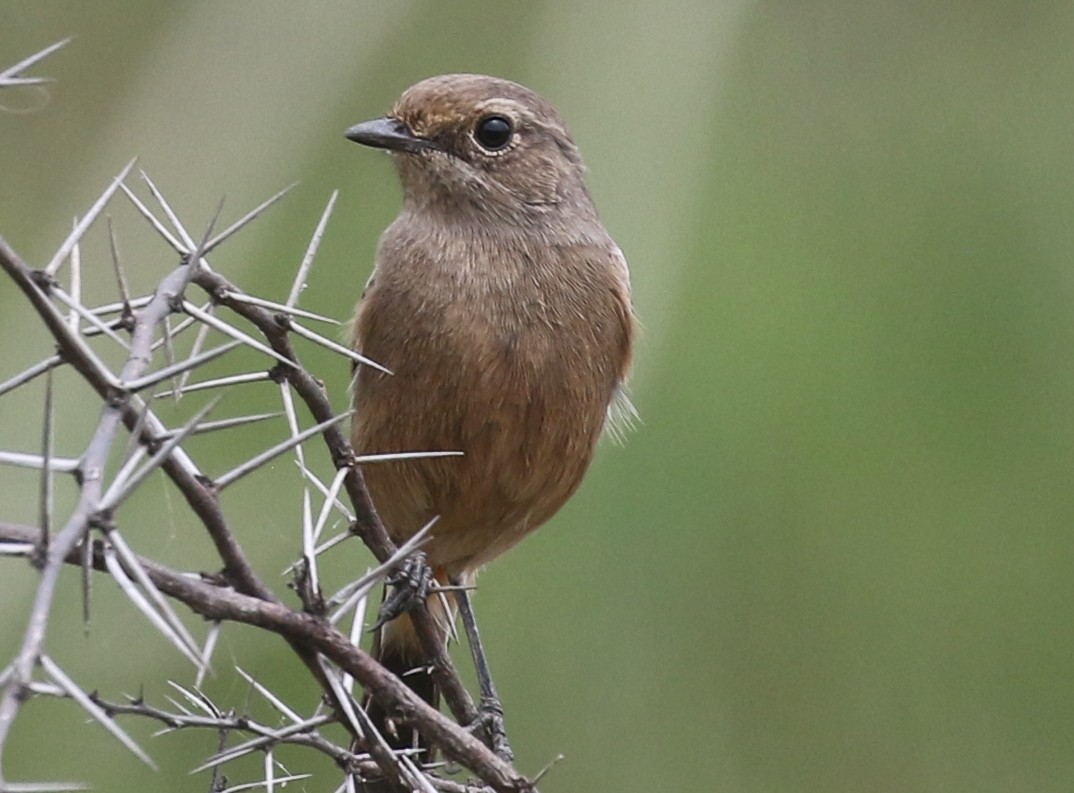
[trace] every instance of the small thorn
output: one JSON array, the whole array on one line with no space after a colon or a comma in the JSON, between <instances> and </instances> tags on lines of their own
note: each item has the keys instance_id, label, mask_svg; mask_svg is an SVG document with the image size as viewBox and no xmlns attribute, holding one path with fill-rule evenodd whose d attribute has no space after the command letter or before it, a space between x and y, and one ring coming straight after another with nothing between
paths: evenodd
<instances>
[{"instance_id":1,"label":"small thorn","mask_svg":"<svg viewBox=\"0 0 1074 793\"><path fill-rule=\"evenodd\" d=\"M292 321L289 328L297 334L325 348L345 356L359 363L370 366L389 375L393 374L390 370L378 363L344 346L330 340Z\"/></svg>"},{"instance_id":2,"label":"small thorn","mask_svg":"<svg viewBox=\"0 0 1074 793\"><path fill-rule=\"evenodd\" d=\"M212 251L227 239L254 220L267 209L280 200L298 184L293 183L259 205L245 215L215 237L206 243L205 253Z\"/></svg>"},{"instance_id":3,"label":"small thorn","mask_svg":"<svg viewBox=\"0 0 1074 793\"><path fill-rule=\"evenodd\" d=\"M117 239L113 227L112 218L109 214L106 218L113 269L122 306L123 316L129 316L131 312L130 297L126 279L119 252Z\"/></svg>"},{"instance_id":4,"label":"small thorn","mask_svg":"<svg viewBox=\"0 0 1074 793\"><path fill-rule=\"evenodd\" d=\"M334 190L316 227L292 285L291 290L285 304L290 307L296 306L301 293L304 288L315 256L326 228L327 222L333 211L338 195L338 190Z\"/></svg>"},{"instance_id":5,"label":"small thorn","mask_svg":"<svg viewBox=\"0 0 1074 793\"><path fill-rule=\"evenodd\" d=\"M0 86L25 85L30 85L53 81L53 78L32 78L22 77L21 73L71 42L74 37L69 37L54 43L7 68L0 72Z\"/></svg>"},{"instance_id":6,"label":"small thorn","mask_svg":"<svg viewBox=\"0 0 1074 793\"><path fill-rule=\"evenodd\" d=\"M118 726L91 697L84 692L46 655L42 655L39 660L43 668L50 678L84 709L93 718L99 723L130 751L152 769L157 770L157 766L129 735Z\"/></svg>"},{"instance_id":7,"label":"small thorn","mask_svg":"<svg viewBox=\"0 0 1074 793\"><path fill-rule=\"evenodd\" d=\"M291 367L295 366L294 362L257 340L207 312L202 310L187 300L183 300L183 310L200 321L229 336Z\"/></svg>"},{"instance_id":8,"label":"small thorn","mask_svg":"<svg viewBox=\"0 0 1074 793\"><path fill-rule=\"evenodd\" d=\"M140 214L149 221L153 227L178 254L183 255L188 253L189 249L174 236L171 232L126 185L121 185L122 190Z\"/></svg>"},{"instance_id":9,"label":"small thorn","mask_svg":"<svg viewBox=\"0 0 1074 793\"><path fill-rule=\"evenodd\" d=\"M214 480L214 484L218 492L267 462L303 442L307 439L320 433L349 417L352 411L347 411L328 420L317 424L300 433L289 438L254 457Z\"/></svg>"},{"instance_id":10,"label":"small thorn","mask_svg":"<svg viewBox=\"0 0 1074 793\"><path fill-rule=\"evenodd\" d=\"M0 397L26 383L27 383L44 373L49 372L57 366L63 363L62 357L58 354L52 356L38 363L21 373L0 384Z\"/></svg>"},{"instance_id":11,"label":"small thorn","mask_svg":"<svg viewBox=\"0 0 1074 793\"><path fill-rule=\"evenodd\" d=\"M134 165L136 160L132 159L99 197L54 254L48 265L42 271L52 277L67 258L78 241L93 222L118 188Z\"/></svg>"},{"instance_id":12,"label":"small thorn","mask_svg":"<svg viewBox=\"0 0 1074 793\"><path fill-rule=\"evenodd\" d=\"M184 253L189 253L195 250L197 247L193 239L181 222L178 217L155 184L143 169L139 174L146 183L157 202L182 239L182 243L185 248Z\"/></svg>"},{"instance_id":13,"label":"small thorn","mask_svg":"<svg viewBox=\"0 0 1074 793\"><path fill-rule=\"evenodd\" d=\"M52 518L54 483L54 476L51 465L54 448L54 437L53 424L54 416L53 379L51 369L46 377L45 400L42 439L42 469L40 499L40 513L41 533L39 550L43 558L50 541Z\"/></svg>"}]
</instances>

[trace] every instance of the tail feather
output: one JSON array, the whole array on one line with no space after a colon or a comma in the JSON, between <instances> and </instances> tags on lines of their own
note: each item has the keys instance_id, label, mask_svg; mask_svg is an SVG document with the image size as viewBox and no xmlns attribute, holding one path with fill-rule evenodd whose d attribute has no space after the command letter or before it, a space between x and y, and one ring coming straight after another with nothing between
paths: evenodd
<instances>
[{"instance_id":1,"label":"tail feather","mask_svg":"<svg viewBox=\"0 0 1074 793\"><path fill-rule=\"evenodd\" d=\"M440 694L425 663L424 656L411 619L404 614L381 627L374 639L372 653L382 666L400 678L420 698L434 708L439 709ZM432 747L415 729L394 719L392 712L373 697L367 703L367 713L374 725L394 749L421 748L427 752L419 758L425 761L432 760ZM427 605L442 641L447 642L452 635L456 608L454 597L449 593L440 593L427 598ZM437 578L442 583L447 581L441 571Z\"/></svg>"},{"instance_id":2,"label":"tail feather","mask_svg":"<svg viewBox=\"0 0 1074 793\"><path fill-rule=\"evenodd\" d=\"M398 637L400 622L410 622L404 615L382 629L374 655L382 666L403 680L412 691L425 702L435 708L439 706L439 693L427 668L423 666L419 653L414 645ZM373 724L381 733L393 749L419 748L429 750L429 745L416 730L393 719L393 714L374 697L367 703L367 712Z\"/></svg>"}]
</instances>

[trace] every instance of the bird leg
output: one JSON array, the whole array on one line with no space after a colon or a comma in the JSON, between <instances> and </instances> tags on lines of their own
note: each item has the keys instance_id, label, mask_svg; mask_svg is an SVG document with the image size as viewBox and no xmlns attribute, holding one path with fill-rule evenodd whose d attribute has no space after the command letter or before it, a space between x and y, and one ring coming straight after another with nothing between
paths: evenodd
<instances>
[{"instance_id":1,"label":"bird leg","mask_svg":"<svg viewBox=\"0 0 1074 793\"><path fill-rule=\"evenodd\" d=\"M504 721L504 712L493 682L487 660L479 634L470 599L470 591L464 582L452 581L452 584L459 587L454 593L475 665L481 696L478 719L470 728L484 728L490 741L492 750L505 761L512 762L514 755L507 738Z\"/></svg>"},{"instance_id":2,"label":"bird leg","mask_svg":"<svg viewBox=\"0 0 1074 793\"><path fill-rule=\"evenodd\" d=\"M426 554L421 551L416 551L406 557L402 565L385 581L392 589L381 605L376 622L370 630L376 631L389 622L420 604L425 602L432 579L432 571L426 560Z\"/></svg>"}]
</instances>

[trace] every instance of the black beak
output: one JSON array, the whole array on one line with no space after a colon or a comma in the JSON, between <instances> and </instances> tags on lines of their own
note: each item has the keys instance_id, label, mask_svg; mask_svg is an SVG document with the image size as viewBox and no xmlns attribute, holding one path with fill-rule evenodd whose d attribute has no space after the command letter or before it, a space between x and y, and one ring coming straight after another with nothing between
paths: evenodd
<instances>
[{"instance_id":1,"label":"black beak","mask_svg":"<svg viewBox=\"0 0 1074 793\"><path fill-rule=\"evenodd\" d=\"M434 141L416 136L403 121L389 117L385 117L357 124L346 131L345 137L350 140L367 146L401 152L418 153L428 150L438 150L439 146Z\"/></svg>"}]
</instances>

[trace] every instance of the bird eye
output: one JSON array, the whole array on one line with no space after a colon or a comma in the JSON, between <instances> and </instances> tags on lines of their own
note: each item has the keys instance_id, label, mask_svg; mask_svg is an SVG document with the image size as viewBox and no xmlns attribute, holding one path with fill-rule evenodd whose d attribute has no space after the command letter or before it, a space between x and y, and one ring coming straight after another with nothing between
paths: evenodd
<instances>
[{"instance_id":1,"label":"bird eye","mask_svg":"<svg viewBox=\"0 0 1074 793\"><path fill-rule=\"evenodd\" d=\"M487 151L497 151L503 149L510 141L513 130L511 122L503 116L494 115L482 118L478 122L474 131L475 140Z\"/></svg>"}]
</instances>

